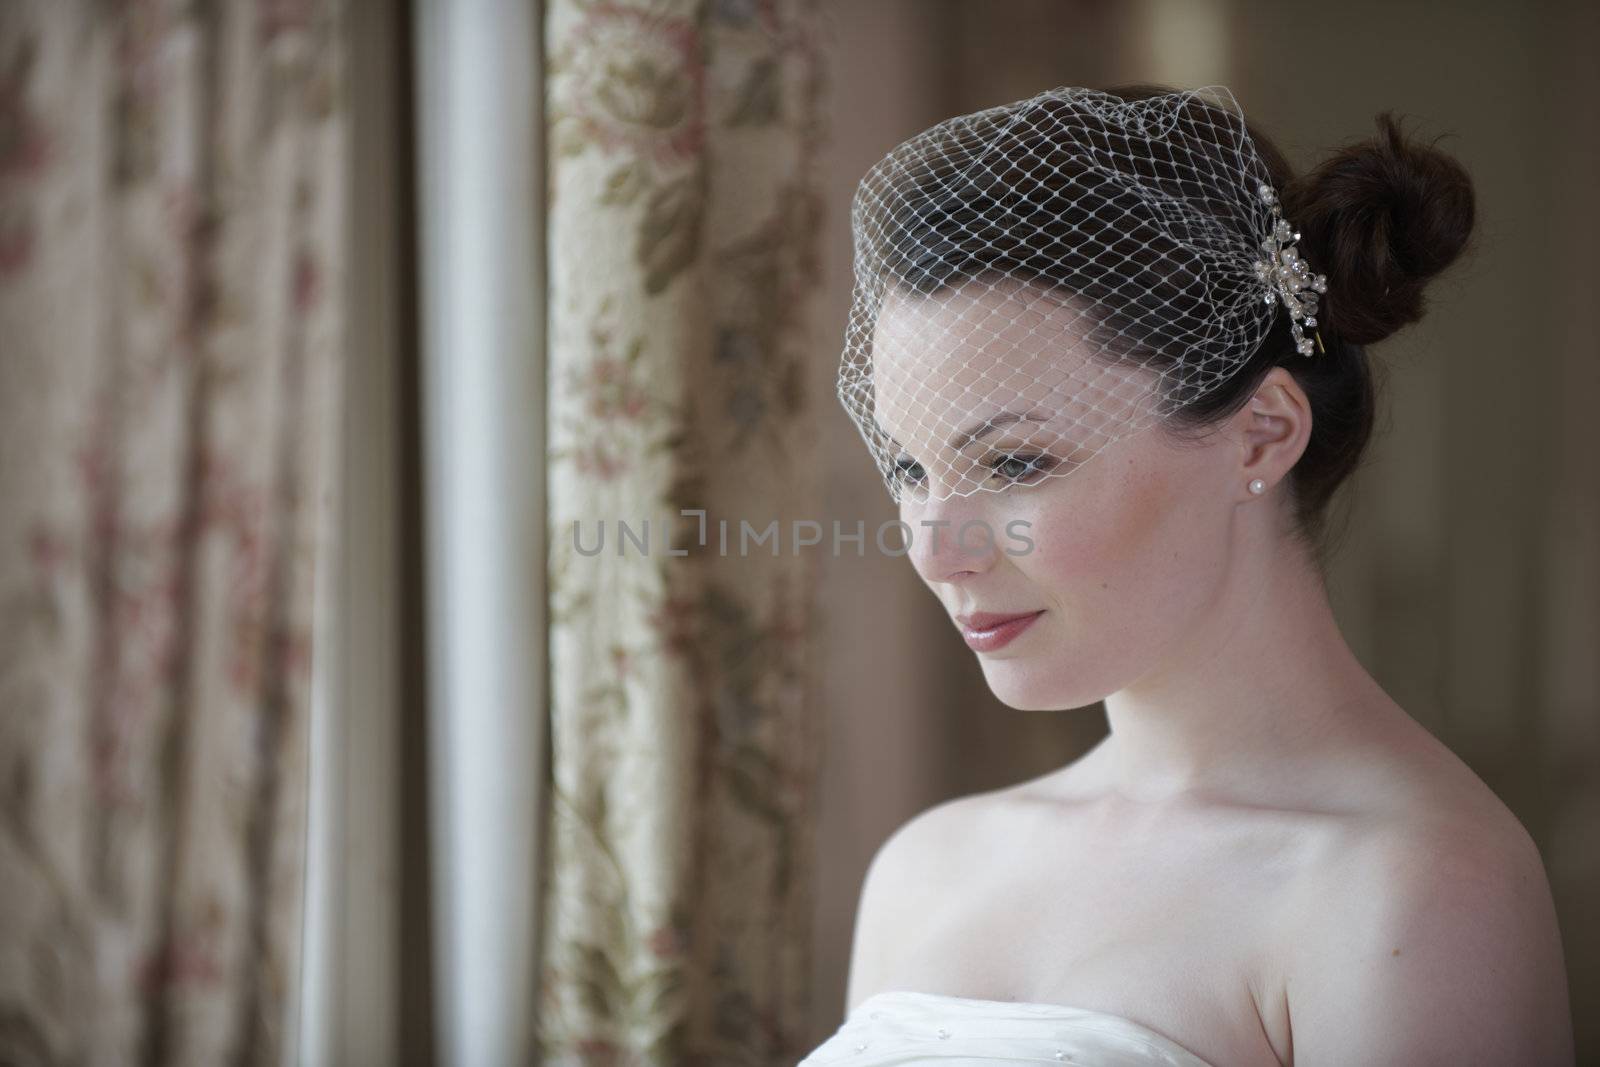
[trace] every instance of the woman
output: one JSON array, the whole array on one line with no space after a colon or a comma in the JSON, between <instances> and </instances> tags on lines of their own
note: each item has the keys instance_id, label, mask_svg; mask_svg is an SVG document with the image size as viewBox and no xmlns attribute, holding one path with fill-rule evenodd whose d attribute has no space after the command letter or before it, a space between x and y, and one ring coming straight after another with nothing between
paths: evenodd
<instances>
[{"instance_id":1,"label":"woman","mask_svg":"<svg viewBox=\"0 0 1600 1067\"><path fill-rule=\"evenodd\" d=\"M857 289L839 389L902 510L915 566L975 651L995 695L1016 709L1074 708L1105 700L1110 734L1073 764L1019 785L941 803L898 829L873 858L859 901L844 1025L804 1064L947 1062L1224 1065L1555 1064L1572 1062L1572 1033L1558 927L1540 855L1522 826L1479 778L1389 698L1353 655L1335 623L1324 583L1329 500L1359 464L1373 427L1376 391L1365 347L1421 317L1423 286L1459 256L1474 224L1472 182L1453 158L1411 141L1386 114L1374 140L1345 148L1300 178L1221 88L1184 92L1144 85L1103 93L1067 88L943 123L900 146L866 176L854 202Z\"/></svg>"}]
</instances>

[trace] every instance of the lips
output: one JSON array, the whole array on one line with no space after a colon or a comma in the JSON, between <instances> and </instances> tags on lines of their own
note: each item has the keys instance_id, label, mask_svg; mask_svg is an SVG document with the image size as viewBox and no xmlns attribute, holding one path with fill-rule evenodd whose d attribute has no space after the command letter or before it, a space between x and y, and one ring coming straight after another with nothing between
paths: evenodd
<instances>
[{"instance_id":1,"label":"lips","mask_svg":"<svg viewBox=\"0 0 1600 1067\"><path fill-rule=\"evenodd\" d=\"M1002 647L1017 637L1033 623L1044 611L1005 614L980 612L956 616L964 640L972 650L982 652L993 651Z\"/></svg>"},{"instance_id":2,"label":"lips","mask_svg":"<svg viewBox=\"0 0 1600 1067\"><path fill-rule=\"evenodd\" d=\"M986 630L1006 622L1035 615L1040 612L1001 613L978 612L956 616L956 620L965 628L976 630Z\"/></svg>"}]
</instances>

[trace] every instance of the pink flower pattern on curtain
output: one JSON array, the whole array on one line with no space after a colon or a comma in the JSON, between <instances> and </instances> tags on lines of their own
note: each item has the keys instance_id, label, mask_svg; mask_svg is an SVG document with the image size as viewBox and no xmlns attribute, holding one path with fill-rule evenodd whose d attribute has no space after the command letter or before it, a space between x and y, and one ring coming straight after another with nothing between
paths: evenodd
<instances>
[{"instance_id":1,"label":"pink flower pattern on curtain","mask_svg":"<svg viewBox=\"0 0 1600 1067\"><path fill-rule=\"evenodd\" d=\"M0 794L0 1061L8 1063L279 1063L300 951L312 594L326 523L341 349L345 125L337 0L204 4L151 0L99 5L33 0L0 6Z\"/></svg>"},{"instance_id":2,"label":"pink flower pattern on curtain","mask_svg":"<svg viewBox=\"0 0 1600 1067\"><path fill-rule=\"evenodd\" d=\"M810 0L551 0L546 5L549 284L551 792L543 883L540 1042L546 1063L793 1063L804 1051L808 1021L816 767L821 748L820 715L804 701L803 671L818 547L794 552L793 523L814 514L815 398L805 395L805 361L834 358L809 319L818 285L821 12ZM648 555L620 537L619 518L637 535L649 518Z\"/></svg>"}]
</instances>

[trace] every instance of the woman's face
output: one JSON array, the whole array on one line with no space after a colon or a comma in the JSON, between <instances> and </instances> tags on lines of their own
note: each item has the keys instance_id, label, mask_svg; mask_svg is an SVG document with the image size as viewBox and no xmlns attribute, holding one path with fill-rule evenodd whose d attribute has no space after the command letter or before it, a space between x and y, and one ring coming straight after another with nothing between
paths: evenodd
<instances>
[{"instance_id":1,"label":"woman's face","mask_svg":"<svg viewBox=\"0 0 1600 1067\"><path fill-rule=\"evenodd\" d=\"M1205 622L1229 573L1230 524L1236 520L1241 452L1226 430L1181 446L1155 428L1148 413L1150 374L1130 365L1109 367L1090 359L1074 309L1015 285L979 291L975 286L931 298L892 296L881 311L874 337L874 390L879 421L901 449L898 459L907 479L900 514L912 531L911 561L954 621L969 614L1040 614L999 647L976 647L987 681L1000 700L1019 709L1071 708L1091 704L1157 670ZM959 431L977 425L979 437L958 449ZM973 488L979 481L1001 490L932 497ZM1069 471L1066 477L1042 476L1046 470Z\"/></svg>"}]
</instances>

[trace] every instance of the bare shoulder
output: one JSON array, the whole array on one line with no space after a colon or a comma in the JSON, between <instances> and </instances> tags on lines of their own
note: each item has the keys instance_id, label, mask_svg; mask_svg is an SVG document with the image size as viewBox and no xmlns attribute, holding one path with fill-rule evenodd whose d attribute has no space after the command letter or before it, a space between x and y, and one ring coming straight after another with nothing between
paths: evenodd
<instances>
[{"instance_id":1,"label":"bare shoulder","mask_svg":"<svg viewBox=\"0 0 1600 1067\"><path fill-rule=\"evenodd\" d=\"M897 828L877 849L865 874L857 905L846 997L847 1013L872 994L891 987L892 967L908 924L920 921L936 903L936 892L947 883L955 865L961 863L961 844L973 840L974 824L986 807L985 793L944 800L918 813Z\"/></svg>"},{"instance_id":2,"label":"bare shoulder","mask_svg":"<svg viewBox=\"0 0 1600 1067\"><path fill-rule=\"evenodd\" d=\"M1572 1064L1572 1029L1561 944L1554 906L1540 852L1523 826L1485 786L1449 776L1427 784L1399 804L1347 821L1327 837L1297 896L1284 976L1295 1064Z\"/></svg>"}]
</instances>

